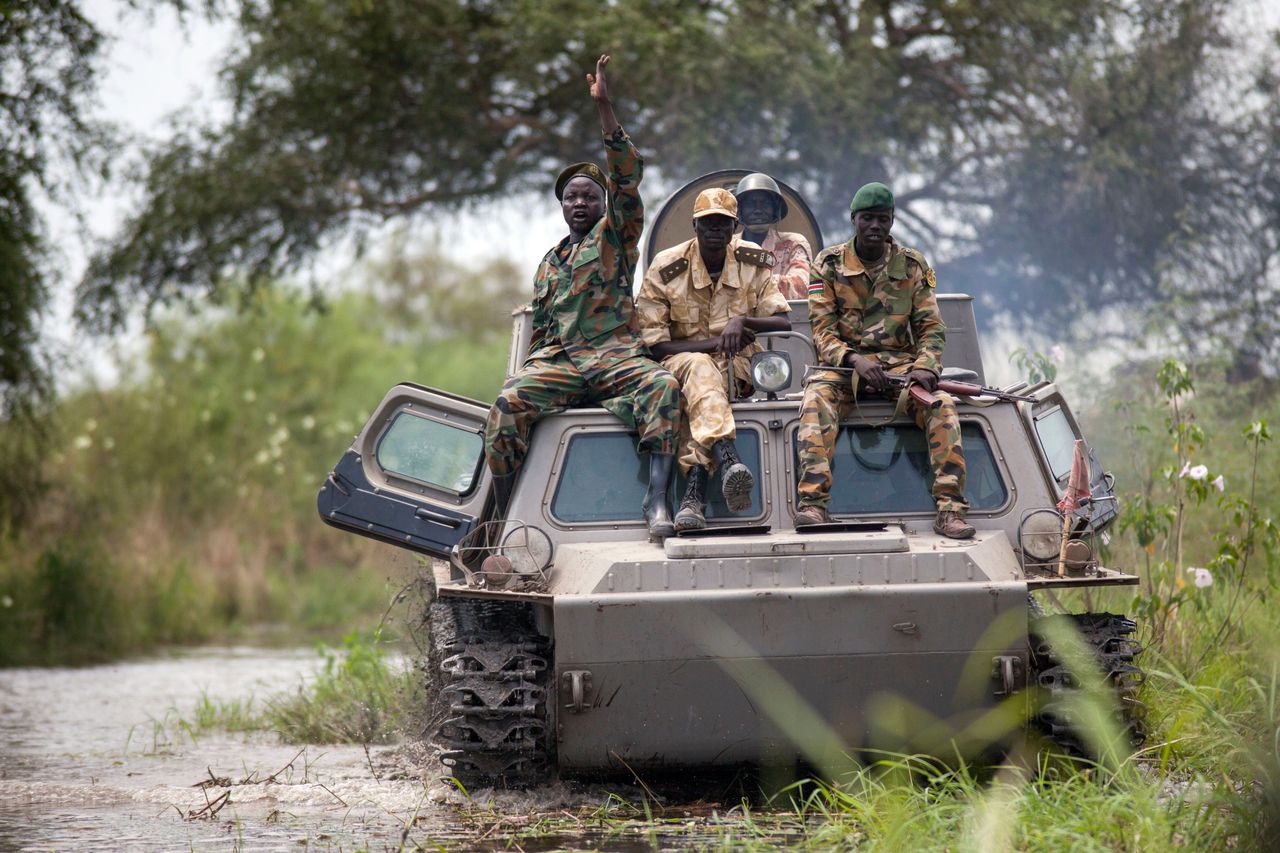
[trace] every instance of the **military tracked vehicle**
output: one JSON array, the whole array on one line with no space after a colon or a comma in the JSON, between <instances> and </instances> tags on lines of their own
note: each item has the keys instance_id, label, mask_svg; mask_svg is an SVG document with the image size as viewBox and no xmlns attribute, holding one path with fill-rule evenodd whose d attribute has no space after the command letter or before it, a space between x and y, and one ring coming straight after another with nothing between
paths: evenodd
<instances>
[{"instance_id":1,"label":"military tracked vehicle","mask_svg":"<svg viewBox=\"0 0 1280 853\"><path fill-rule=\"evenodd\" d=\"M583 775L802 763L829 768L876 748L960 752L991 747L990 710L1020 706L1029 726L1075 755L1088 752L1065 701L1077 684L1048 640L1050 621L1066 622L1092 647L1118 703L1117 716L1134 744L1142 739L1133 621L1109 614L1044 617L1029 594L1037 590L1136 584L1138 578L1099 564L1094 546L1116 514L1111 480L1093 458L1092 502L1066 519L1054 508L1064 494L1080 427L1054 383L1017 387L1025 402L959 401L974 539L957 541L934 534L928 452L921 431L887 402L867 401L842 428L833 465L832 525L795 531L798 404L805 369L816 362L805 303L793 303L791 333L761 336L767 350L755 358L756 395L734 401L738 453L757 475L750 508L734 514L712 496L706 530L651 543L640 511L649 469L624 425L601 408L571 409L539 422L505 519L494 519L491 477L483 461L481 432L489 404L409 382L389 392L321 487L317 506L326 523L433 557L437 597L431 607L437 718L431 733L454 777L465 784L535 784L554 773ZM939 294L948 333L945 374L981 383L985 377L969 296ZM706 186L734 187L743 170L704 175L670 197L645 236L645 258L689 235L692 198ZM815 249L823 245L816 221L798 193L784 186L791 213L780 229L806 233ZM529 344L529 310L515 312L508 370L518 370Z\"/></svg>"}]
</instances>

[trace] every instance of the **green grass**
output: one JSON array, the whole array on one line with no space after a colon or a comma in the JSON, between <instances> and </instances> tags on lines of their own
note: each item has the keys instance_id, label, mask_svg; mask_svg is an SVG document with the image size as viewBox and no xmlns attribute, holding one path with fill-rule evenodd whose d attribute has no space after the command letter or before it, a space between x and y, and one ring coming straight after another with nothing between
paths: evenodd
<instances>
[{"instance_id":1,"label":"green grass","mask_svg":"<svg viewBox=\"0 0 1280 853\"><path fill-rule=\"evenodd\" d=\"M292 693L278 695L267 700L263 710L263 725L290 743L384 743L397 740L404 734L415 700L419 694L419 679L413 667L395 668L389 663L377 638L368 640L353 632L344 639L342 649L321 648L322 664L313 680Z\"/></svg>"}]
</instances>

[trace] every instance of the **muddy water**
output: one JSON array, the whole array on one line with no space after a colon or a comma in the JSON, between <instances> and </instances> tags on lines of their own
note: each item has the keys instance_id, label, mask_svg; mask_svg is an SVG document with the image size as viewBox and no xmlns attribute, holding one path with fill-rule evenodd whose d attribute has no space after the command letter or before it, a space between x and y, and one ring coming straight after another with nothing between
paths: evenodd
<instances>
[{"instance_id":1,"label":"muddy water","mask_svg":"<svg viewBox=\"0 0 1280 853\"><path fill-rule=\"evenodd\" d=\"M0 850L263 850L397 850L407 840L407 849L541 849L647 849L712 843L729 819L708 811L663 826L615 824L607 833L572 815L588 813L621 789L556 786L530 794L479 792L468 802L440 782L436 765L411 748L282 744L271 735L189 735L183 727L203 695L214 701L263 700L310 678L319 660L311 649L205 648L166 656L94 667L0 670ZM562 827L530 838L527 826L567 815Z\"/></svg>"},{"instance_id":2,"label":"muddy water","mask_svg":"<svg viewBox=\"0 0 1280 853\"><path fill-rule=\"evenodd\" d=\"M159 658L77 669L47 668L0 671L0 850L300 849L300 842L338 848L398 846L402 826L421 810L429 791L420 781L383 778L394 773L396 764L386 747L367 754L360 746L283 746L273 736L205 735L192 739L183 726L203 694L213 700L262 699L305 681L317 666L315 651L209 648Z\"/></svg>"}]
</instances>

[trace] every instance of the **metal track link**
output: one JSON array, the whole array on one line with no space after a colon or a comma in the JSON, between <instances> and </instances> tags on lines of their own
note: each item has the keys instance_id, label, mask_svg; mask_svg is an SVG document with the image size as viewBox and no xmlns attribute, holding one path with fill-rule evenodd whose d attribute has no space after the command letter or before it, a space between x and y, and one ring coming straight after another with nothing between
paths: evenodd
<instances>
[{"instance_id":1,"label":"metal track link","mask_svg":"<svg viewBox=\"0 0 1280 853\"><path fill-rule=\"evenodd\" d=\"M447 718L439 725L434 739L442 749L440 759L458 782L469 787L491 785L517 788L540 784L548 778L551 768L547 686L551 655L550 643L536 634L525 606L508 604L495 608L492 603L458 600L451 603L457 635L443 640L440 669L443 682L439 697L447 707Z\"/></svg>"},{"instance_id":2,"label":"metal track link","mask_svg":"<svg viewBox=\"0 0 1280 853\"><path fill-rule=\"evenodd\" d=\"M1144 647L1132 636L1138 627L1134 621L1123 616L1106 613L1087 613L1035 618L1030 623L1032 662L1031 684L1047 691L1048 697L1040 706L1031 723L1067 754L1080 758L1093 758L1092 753L1073 717L1071 694L1079 689L1079 684L1068 668L1059 660L1044 633L1044 623L1067 622L1091 649L1116 699L1115 720L1134 748L1146 741L1145 706L1136 696L1145 679L1145 674L1135 662Z\"/></svg>"}]
</instances>

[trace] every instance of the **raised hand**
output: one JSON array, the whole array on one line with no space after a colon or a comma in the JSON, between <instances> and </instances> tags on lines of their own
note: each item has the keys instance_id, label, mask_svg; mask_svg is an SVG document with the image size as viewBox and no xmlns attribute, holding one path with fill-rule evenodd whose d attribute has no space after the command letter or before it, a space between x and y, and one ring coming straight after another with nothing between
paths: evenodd
<instances>
[{"instance_id":1,"label":"raised hand","mask_svg":"<svg viewBox=\"0 0 1280 853\"><path fill-rule=\"evenodd\" d=\"M589 91L591 98L599 103L606 103L610 101L605 73L605 69L611 58L609 54L602 54L597 61L595 74L587 73L586 78L589 85Z\"/></svg>"}]
</instances>

